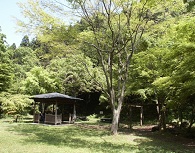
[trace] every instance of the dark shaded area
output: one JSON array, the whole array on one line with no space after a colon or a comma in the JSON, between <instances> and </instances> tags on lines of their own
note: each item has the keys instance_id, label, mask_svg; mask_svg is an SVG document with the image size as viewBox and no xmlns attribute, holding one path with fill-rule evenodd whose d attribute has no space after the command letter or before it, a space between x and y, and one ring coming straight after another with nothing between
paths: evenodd
<instances>
[{"instance_id":1,"label":"dark shaded area","mask_svg":"<svg viewBox=\"0 0 195 153\"><path fill-rule=\"evenodd\" d=\"M140 122L140 107L135 107L138 106L143 106L143 124L147 122L153 121L157 121L158 119L158 114L156 104L151 100L150 99L144 100L143 99L140 95L128 95L130 96L126 96L125 99L121 114L121 121L128 122L130 122L130 120L134 123ZM130 111L130 106L132 111L131 113ZM131 120L130 118L131 115ZM132 116L131 114L132 112ZM132 106L134 107L131 107Z\"/></svg>"},{"instance_id":2,"label":"dark shaded area","mask_svg":"<svg viewBox=\"0 0 195 153\"><path fill-rule=\"evenodd\" d=\"M101 92L92 92L90 93L83 93L78 96L82 99L83 99L83 101L79 101L79 103L77 103L77 114L82 116L86 116L94 114L99 114L100 109L101 111L100 101L99 103L99 98L101 94Z\"/></svg>"},{"instance_id":3,"label":"dark shaded area","mask_svg":"<svg viewBox=\"0 0 195 153\"><path fill-rule=\"evenodd\" d=\"M100 121L106 123L112 123L112 118L101 118Z\"/></svg>"},{"instance_id":4,"label":"dark shaded area","mask_svg":"<svg viewBox=\"0 0 195 153\"><path fill-rule=\"evenodd\" d=\"M172 152L176 152L183 153L185 149L185 152L194 152L195 150L195 139L186 138L184 135L180 134L176 134L171 132L171 129L170 129L165 132L157 131L153 131L153 128L157 126L154 125L148 125L144 126L141 127L139 126L134 126L132 130L132 132L133 132L137 135L146 137L152 140L153 141L146 143L150 145L151 144L155 145L159 147L159 149L163 147L166 143L167 144L169 148L170 148ZM176 148L177 147L179 148Z\"/></svg>"}]
</instances>

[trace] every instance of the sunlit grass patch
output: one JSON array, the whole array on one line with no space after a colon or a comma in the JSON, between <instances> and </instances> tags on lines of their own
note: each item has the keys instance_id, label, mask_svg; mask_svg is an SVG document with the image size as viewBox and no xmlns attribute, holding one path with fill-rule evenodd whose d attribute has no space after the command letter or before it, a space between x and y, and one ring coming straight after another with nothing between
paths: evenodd
<instances>
[{"instance_id":1,"label":"sunlit grass patch","mask_svg":"<svg viewBox=\"0 0 195 153\"><path fill-rule=\"evenodd\" d=\"M115 153L150 152L193 152L193 150L178 145L177 143L171 144L171 142L161 141L158 135L157 139L151 137L147 137L141 134L131 133L124 133L114 136L110 134L109 128L109 124L105 125L95 122L93 125L92 122L86 122L68 125L69 124L53 126L53 125L36 124L28 123L15 123L3 122L3 120L0 120L0 153L50 153L56 152L59 153Z\"/></svg>"}]
</instances>

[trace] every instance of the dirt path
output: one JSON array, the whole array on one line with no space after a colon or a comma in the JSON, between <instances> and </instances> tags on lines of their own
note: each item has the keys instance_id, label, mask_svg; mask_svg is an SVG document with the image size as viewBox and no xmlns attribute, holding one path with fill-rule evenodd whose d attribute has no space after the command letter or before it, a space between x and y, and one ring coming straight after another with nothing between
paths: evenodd
<instances>
[{"instance_id":1,"label":"dirt path","mask_svg":"<svg viewBox=\"0 0 195 153\"><path fill-rule=\"evenodd\" d=\"M134 126L133 129L133 133L134 131L135 135L144 136L150 138L154 140L158 140L159 142L159 140L163 142L163 141L172 143L176 143L190 148L194 148L195 150L195 139L186 138L179 134L173 134L169 132L160 132L158 131L152 132L152 127L154 127L154 125L149 125L151 126L145 126L139 127L141 126Z\"/></svg>"}]
</instances>

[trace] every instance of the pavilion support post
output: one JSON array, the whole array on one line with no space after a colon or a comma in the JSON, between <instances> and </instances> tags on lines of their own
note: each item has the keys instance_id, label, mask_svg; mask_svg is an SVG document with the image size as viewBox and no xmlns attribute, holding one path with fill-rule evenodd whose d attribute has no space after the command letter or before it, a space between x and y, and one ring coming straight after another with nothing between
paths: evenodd
<instances>
[{"instance_id":1,"label":"pavilion support post","mask_svg":"<svg viewBox=\"0 0 195 153\"><path fill-rule=\"evenodd\" d=\"M73 124L76 119L76 107L74 102L73 111Z\"/></svg>"},{"instance_id":2,"label":"pavilion support post","mask_svg":"<svg viewBox=\"0 0 195 153\"><path fill-rule=\"evenodd\" d=\"M144 125L143 124L143 106L141 106L140 109L140 126Z\"/></svg>"},{"instance_id":3,"label":"pavilion support post","mask_svg":"<svg viewBox=\"0 0 195 153\"><path fill-rule=\"evenodd\" d=\"M36 106L36 102L34 102L33 115L33 122L35 123L36 118L35 117L35 112Z\"/></svg>"},{"instance_id":4,"label":"pavilion support post","mask_svg":"<svg viewBox=\"0 0 195 153\"><path fill-rule=\"evenodd\" d=\"M57 123L57 103L56 101L55 108L55 126Z\"/></svg>"},{"instance_id":5,"label":"pavilion support post","mask_svg":"<svg viewBox=\"0 0 195 153\"><path fill-rule=\"evenodd\" d=\"M42 103L42 115L45 111L45 103Z\"/></svg>"},{"instance_id":6,"label":"pavilion support post","mask_svg":"<svg viewBox=\"0 0 195 153\"><path fill-rule=\"evenodd\" d=\"M53 113L54 115L55 105L55 104L53 104Z\"/></svg>"}]
</instances>

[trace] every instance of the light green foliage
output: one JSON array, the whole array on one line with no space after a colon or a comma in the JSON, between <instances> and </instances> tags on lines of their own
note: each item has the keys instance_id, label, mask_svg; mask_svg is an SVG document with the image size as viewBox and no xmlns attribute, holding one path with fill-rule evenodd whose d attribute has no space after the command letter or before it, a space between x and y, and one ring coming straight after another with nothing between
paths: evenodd
<instances>
[{"instance_id":1,"label":"light green foliage","mask_svg":"<svg viewBox=\"0 0 195 153\"><path fill-rule=\"evenodd\" d=\"M194 107L193 102L193 98L195 95L194 87L195 89L195 84L194 80L195 76L194 72L195 68L194 55L195 57L195 49L194 42L195 44L194 35L195 31L194 30L194 23L195 19L194 18L190 18L187 23L186 21L187 19L183 21L177 26L176 30L178 34L179 35L176 35L177 40L175 45L174 46L173 52L171 57L174 57L174 62L175 67L173 73L172 72L172 77L174 89L172 89L176 92L174 92L176 101L180 101L182 103L184 108L187 105L192 105L190 106ZM176 44L180 44L177 47Z\"/></svg>"},{"instance_id":2,"label":"light green foliage","mask_svg":"<svg viewBox=\"0 0 195 153\"><path fill-rule=\"evenodd\" d=\"M62 57L64 56L66 52L73 52L75 47L70 47L69 43L70 44L74 44L76 42L75 35L77 35L77 31L76 28L72 28L72 26L66 26L62 19L57 18L54 14L58 12L53 12L55 9L55 11L58 9L53 6L52 7L52 3L46 3L39 1L41 0L37 0L31 1L29 0L25 3L19 3L19 7L20 7L22 11L24 16L28 19L27 22L22 21L18 19L18 24L21 29L22 32L27 32L25 33L31 34L33 33L41 43L42 48L37 49L36 53L37 52L40 56L40 52L44 51L44 54L41 54L42 58L48 61L57 56L58 57Z\"/></svg>"},{"instance_id":3,"label":"light green foliage","mask_svg":"<svg viewBox=\"0 0 195 153\"><path fill-rule=\"evenodd\" d=\"M195 78L194 72L195 66L194 68L195 63L194 62L195 50L194 41L195 43L194 36L194 23L195 19L189 14L184 14L181 19L176 22L172 24L172 26L163 39L164 44L161 46L166 48L162 58L161 76L156 79L153 84L158 90L163 91L166 95L166 99L167 107L173 110L176 110L177 112L174 117L176 118L179 116L180 119L184 118L189 120L192 125L194 121L194 98L195 94L194 90L195 86L194 78ZM184 115L178 115L182 113Z\"/></svg>"},{"instance_id":4,"label":"light green foliage","mask_svg":"<svg viewBox=\"0 0 195 153\"><path fill-rule=\"evenodd\" d=\"M24 3L19 2L18 5L21 9L23 16L29 20L23 21L17 18L17 22L19 26L22 29L17 29L20 31L24 33L29 33L37 35L41 34L44 30L50 29L54 23L62 23L60 20L47 13L48 12L43 9L46 6L41 6L41 2L40 0L36 0L30 1L32 0L28 0L26 1L28 2Z\"/></svg>"},{"instance_id":5,"label":"light green foliage","mask_svg":"<svg viewBox=\"0 0 195 153\"><path fill-rule=\"evenodd\" d=\"M12 83L11 87L10 88L10 92L15 93L20 93L20 87L22 86L21 81L23 81L26 77L26 72L30 71L32 68L39 65L39 60L35 53L31 48L27 47L20 47L14 50L12 49L9 49L7 52L9 59L11 63L11 66L13 70L15 78Z\"/></svg>"},{"instance_id":6,"label":"light green foliage","mask_svg":"<svg viewBox=\"0 0 195 153\"><path fill-rule=\"evenodd\" d=\"M39 60L35 53L31 48L27 47L20 47L15 50L11 50L9 51L10 53L10 57L12 60L14 65L15 64L21 67L24 71L29 71L32 67L37 66L39 64Z\"/></svg>"},{"instance_id":7,"label":"light green foliage","mask_svg":"<svg viewBox=\"0 0 195 153\"><path fill-rule=\"evenodd\" d=\"M23 86L21 90L25 93L28 94L33 95L42 93L53 92L57 90L58 90L57 87L55 80L49 72L41 67L35 67L30 70L30 71L25 74L27 75L26 79L21 82Z\"/></svg>"},{"instance_id":8,"label":"light green foliage","mask_svg":"<svg viewBox=\"0 0 195 153\"><path fill-rule=\"evenodd\" d=\"M194 42L195 42L194 38L194 34L195 32L193 26L194 28L194 23L195 19L192 17L187 17L180 21L178 25L174 27L170 33L171 34L176 34L172 36L172 40L175 42L170 46L170 50L167 55L166 59L171 61L169 62L170 66L169 69L171 73L171 77L173 85L179 89L178 91L182 89L184 90L180 93L179 94L181 99L182 94L186 96L190 94L186 94L189 93L192 95L194 94L193 90L194 73L194 58L193 60L195 49Z\"/></svg>"},{"instance_id":9,"label":"light green foliage","mask_svg":"<svg viewBox=\"0 0 195 153\"><path fill-rule=\"evenodd\" d=\"M27 95L23 95L19 94L14 95L7 93L4 92L0 94L0 108L4 115L25 115L29 113L29 112L32 108L31 109L32 99L31 101Z\"/></svg>"},{"instance_id":10,"label":"light green foliage","mask_svg":"<svg viewBox=\"0 0 195 153\"><path fill-rule=\"evenodd\" d=\"M47 68L51 73L57 80L61 92L65 92L65 93L73 95L73 96L79 94L77 93L96 91L101 91L101 87L102 88L98 82L104 82L104 81L101 70L97 67L94 67L93 64L88 57L86 57L82 54L74 55L76 54L72 55L68 54L65 58L61 58L53 59L50 64Z\"/></svg>"}]
</instances>

